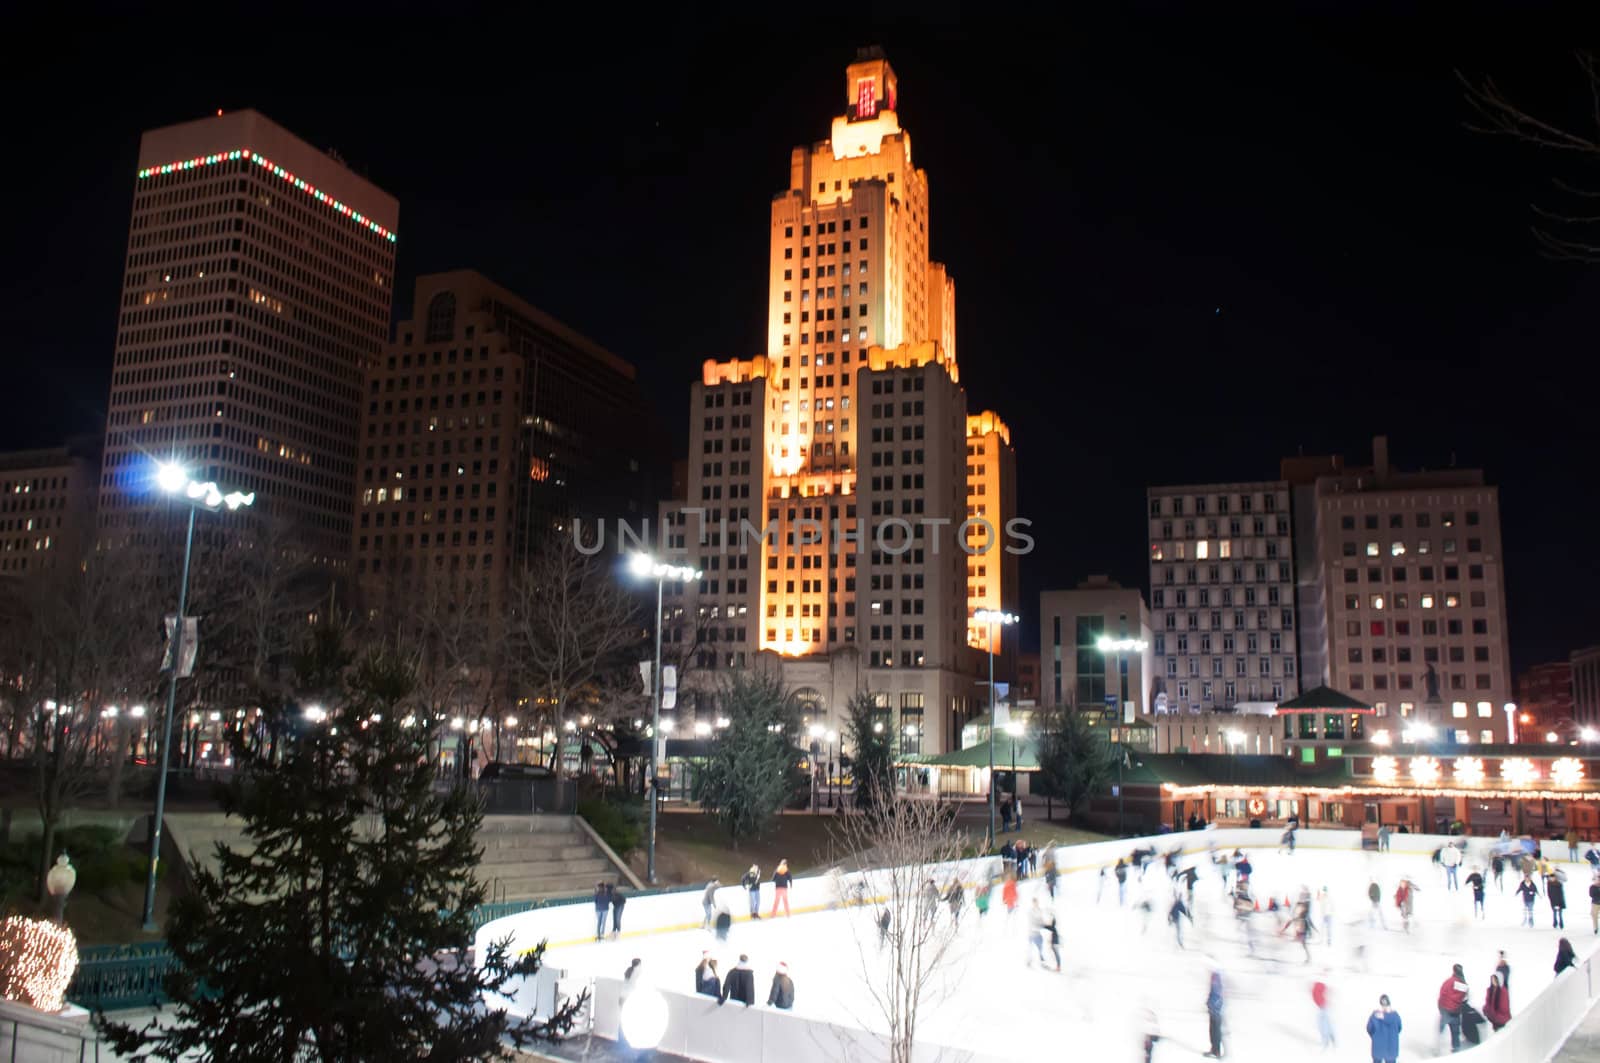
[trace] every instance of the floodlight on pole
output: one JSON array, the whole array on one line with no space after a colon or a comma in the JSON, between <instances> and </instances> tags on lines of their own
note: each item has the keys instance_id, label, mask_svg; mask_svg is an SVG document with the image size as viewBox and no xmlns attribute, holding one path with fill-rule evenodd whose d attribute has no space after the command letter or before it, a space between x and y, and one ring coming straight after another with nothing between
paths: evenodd
<instances>
[{"instance_id":1,"label":"floodlight on pole","mask_svg":"<svg viewBox=\"0 0 1600 1063\"><path fill-rule=\"evenodd\" d=\"M1580 731L1580 739L1585 743L1592 743L1600 739L1600 732L1592 727L1583 727Z\"/></svg>"},{"instance_id":2,"label":"floodlight on pole","mask_svg":"<svg viewBox=\"0 0 1600 1063\"><path fill-rule=\"evenodd\" d=\"M988 683L990 698L988 756L989 763L988 786L989 822L988 840L991 848L996 842L996 800L994 774L994 737L997 703L994 676L994 665L995 627L1016 624L1020 618L1016 615L1005 611L984 608L975 611L972 618L988 626L988 636L987 640L989 663Z\"/></svg>"},{"instance_id":3,"label":"floodlight on pole","mask_svg":"<svg viewBox=\"0 0 1600 1063\"><path fill-rule=\"evenodd\" d=\"M172 636L172 654L160 751L155 810L150 832L150 845L142 927L147 933L156 930L154 912L161 837L177 681L182 670L183 651L187 636L186 609L196 514L201 510L214 511L225 509L230 512L254 505L255 492L223 491L215 482L194 480L187 469L176 461L158 464L154 478L156 486L162 493L186 503L188 508L178 605Z\"/></svg>"},{"instance_id":4,"label":"floodlight on pole","mask_svg":"<svg viewBox=\"0 0 1600 1063\"><path fill-rule=\"evenodd\" d=\"M657 587L655 617L654 666L651 673L652 725L648 785L649 793L649 829L647 859L647 882L653 886L656 882L656 855L658 795L658 752L662 749L661 713L663 694L661 655L663 596L664 583L669 580L684 583L698 582L704 573L690 566L677 566L664 563L645 553L637 552L629 557L628 568L633 576L640 579L655 579Z\"/></svg>"}]
</instances>

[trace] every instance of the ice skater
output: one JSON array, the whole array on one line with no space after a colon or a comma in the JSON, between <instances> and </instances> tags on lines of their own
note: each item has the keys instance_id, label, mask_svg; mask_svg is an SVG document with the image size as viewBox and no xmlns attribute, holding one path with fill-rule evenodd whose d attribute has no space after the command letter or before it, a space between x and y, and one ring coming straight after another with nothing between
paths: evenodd
<instances>
[{"instance_id":1,"label":"ice skater","mask_svg":"<svg viewBox=\"0 0 1600 1063\"><path fill-rule=\"evenodd\" d=\"M1014 875L1008 875L1003 884L1001 893L1003 905L1005 906L1008 918L1013 915L1019 902L1019 894L1017 881Z\"/></svg>"},{"instance_id":2,"label":"ice skater","mask_svg":"<svg viewBox=\"0 0 1600 1063\"><path fill-rule=\"evenodd\" d=\"M1326 979L1329 972L1325 967L1321 974L1313 983L1311 990L1312 1001L1316 1010L1317 1026L1322 1049L1326 1050L1336 1048L1335 1039L1329 1004L1329 989Z\"/></svg>"},{"instance_id":3,"label":"ice skater","mask_svg":"<svg viewBox=\"0 0 1600 1063\"><path fill-rule=\"evenodd\" d=\"M794 982L789 974L786 962L780 961L772 980L766 1005L782 1010L792 1010L794 1004L795 990Z\"/></svg>"},{"instance_id":4,"label":"ice skater","mask_svg":"<svg viewBox=\"0 0 1600 1063\"><path fill-rule=\"evenodd\" d=\"M1326 885L1319 890L1317 898L1317 908L1319 912L1324 933L1324 945L1332 946L1332 937L1334 917L1334 910L1330 892Z\"/></svg>"},{"instance_id":5,"label":"ice skater","mask_svg":"<svg viewBox=\"0 0 1600 1063\"><path fill-rule=\"evenodd\" d=\"M1128 864L1123 858L1119 858L1115 866L1114 875L1117 884L1118 906L1125 906L1126 900L1126 886L1128 871Z\"/></svg>"},{"instance_id":6,"label":"ice skater","mask_svg":"<svg viewBox=\"0 0 1600 1063\"><path fill-rule=\"evenodd\" d=\"M1154 1048L1161 1038L1159 1023L1153 1007L1146 1006L1143 1013L1142 1032L1143 1063L1153 1063L1153 1056Z\"/></svg>"},{"instance_id":7,"label":"ice skater","mask_svg":"<svg viewBox=\"0 0 1600 1063\"><path fill-rule=\"evenodd\" d=\"M1213 969L1210 976L1206 1005L1208 1020L1209 1050L1203 1054L1207 1058L1221 1059L1222 1053L1224 1010L1224 989L1220 971Z\"/></svg>"},{"instance_id":8,"label":"ice skater","mask_svg":"<svg viewBox=\"0 0 1600 1063\"><path fill-rule=\"evenodd\" d=\"M1414 912L1415 894L1420 891L1408 877L1402 876L1395 895L1395 902L1401 917L1403 931L1409 935L1412 916Z\"/></svg>"},{"instance_id":9,"label":"ice skater","mask_svg":"<svg viewBox=\"0 0 1600 1063\"><path fill-rule=\"evenodd\" d=\"M1447 891L1459 890L1458 872L1461 861L1461 851L1453 844L1445 844L1440 853L1439 860L1444 869Z\"/></svg>"},{"instance_id":10,"label":"ice skater","mask_svg":"<svg viewBox=\"0 0 1600 1063\"><path fill-rule=\"evenodd\" d=\"M619 885L613 884L610 889L612 908L612 937L619 940L622 927L623 909L628 900Z\"/></svg>"},{"instance_id":11,"label":"ice skater","mask_svg":"<svg viewBox=\"0 0 1600 1063\"><path fill-rule=\"evenodd\" d=\"M710 956L709 952L703 951L700 962L695 971L695 988L696 993L714 998L720 998L721 979L718 973L716 960Z\"/></svg>"},{"instance_id":12,"label":"ice skater","mask_svg":"<svg viewBox=\"0 0 1600 1063\"><path fill-rule=\"evenodd\" d=\"M753 863L741 878L740 884L747 891L749 906L749 915L752 920L759 920L761 875L759 866Z\"/></svg>"},{"instance_id":13,"label":"ice skater","mask_svg":"<svg viewBox=\"0 0 1600 1063\"><path fill-rule=\"evenodd\" d=\"M1442 1034L1448 1029L1450 1037L1451 1051L1456 1052L1460 1050L1461 1041L1462 1011L1468 1000L1469 988L1461 964L1454 964L1450 975L1442 983L1438 994L1437 1003L1440 1018L1438 1033Z\"/></svg>"},{"instance_id":14,"label":"ice skater","mask_svg":"<svg viewBox=\"0 0 1600 1063\"><path fill-rule=\"evenodd\" d=\"M981 921L988 911L990 906L993 889L993 880L986 880L979 885L975 893L974 900L975 906Z\"/></svg>"},{"instance_id":15,"label":"ice skater","mask_svg":"<svg viewBox=\"0 0 1600 1063\"><path fill-rule=\"evenodd\" d=\"M1482 1007L1482 1012L1494 1031L1498 1031L1509 1021L1511 1014L1508 988L1503 985L1500 975L1496 973L1491 975Z\"/></svg>"},{"instance_id":16,"label":"ice skater","mask_svg":"<svg viewBox=\"0 0 1600 1063\"><path fill-rule=\"evenodd\" d=\"M603 881L596 884L593 900L596 920L595 939L597 943L603 940L609 918L609 913L612 902L611 888L609 883Z\"/></svg>"},{"instance_id":17,"label":"ice skater","mask_svg":"<svg viewBox=\"0 0 1600 1063\"><path fill-rule=\"evenodd\" d=\"M1521 925L1528 928L1534 928L1534 905L1539 893L1537 885L1533 882L1531 874L1524 873L1522 880L1516 888L1516 892L1522 902L1524 909L1523 921Z\"/></svg>"},{"instance_id":18,"label":"ice skater","mask_svg":"<svg viewBox=\"0 0 1600 1063\"><path fill-rule=\"evenodd\" d=\"M1048 895L1052 901L1055 899L1059 874L1053 849L1045 859L1043 876Z\"/></svg>"},{"instance_id":19,"label":"ice skater","mask_svg":"<svg viewBox=\"0 0 1600 1063\"><path fill-rule=\"evenodd\" d=\"M1386 930L1387 926L1383 911L1380 887L1375 879L1370 879L1367 894L1370 904L1369 915L1367 925L1370 930L1375 923Z\"/></svg>"},{"instance_id":20,"label":"ice skater","mask_svg":"<svg viewBox=\"0 0 1600 1063\"><path fill-rule=\"evenodd\" d=\"M883 908L877 918L876 923L879 933L879 946L880 950L884 949L888 944L892 923L892 917L889 908Z\"/></svg>"},{"instance_id":21,"label":"ice skater","mask_svg":"<svg viewBox=\"0 0 1600 1063\"><path fill-rule=\"evenodd\" d=\"M716 894L721 885L720 880L714 876L707 884L702 895L702 904L704 915L702 929L708 930L712 928L715 911Z\"/></svg>"},{"instance_id":22,"label":"ice skater","mask_svg":"<svg viewBox=\"0 0 1600 1063\"><path fill-rule=\"evenodd\" d=\"M1254 918L1255 912L1255 902L1250 895L1247 883L1239 883L1236 887L1233 901L1235 917L1239 924L1249 953L1253 955L1256 950Z\"/></svg>"},{"instance_id":23,"label":"ice skater","mask_svg":"<svg viewBox=\"0 0 1600 1063\"><path fill-rule=\"evenodd\" d=\"M958 875L952 881L944 896L945 901L949 909L953 923L958 927L965 900L965 889Z\"/></svg>"},{"instance_id":24,"label":"ice skater","mask_svg":"<svg viewBox=\"0 0 1600 1063\"><path fill-rule=\"evenodd\" d=\"M1174 929L1177 943L1180 949L1184 949L1182 920L1187 917L1193 925L1193 916L1189 909L1186 905L1182 893L1175 889L1173 893L1172 901L1168 913L1168 919Z\"/></svg>"},{"instance_id":25,"label":"ice skater","mask_svg":"<svg viewBox=\"0 0 1600 1063\"><path fill-rule=\"evenodd\" d=\"M1505 862L1501 853L1497 850L1491 855L1491 874L1498 891L1503 895L1504 891L1503 879Z\"/></svg>"},{"instance_id":26,"label":"ice skater","mask_svg":"<svg viewBox=\"0 0 1600 1063\"><path fill-rule=\"evenodd\" d=\"M1565 872L1558 868L1553 873L1546 882L1546 895L1552 914L1552 927L1558 929L1564 929L1565 893Z\"/></svg>"},{"instance_id":27,"label":"ice skater","mask_svg":"<svg viewBox=\"0 0 1600 1063\"><path fill-rule=\"evenodd\" d=\"M1032 899L1028 915L1029 921L1029 929L1028 940L1032 950L1028 958L1028 965L1032 966L1035 953L1041 966L1045 965L1043 946L1045 933L1046 919L1037 897Z\"/></svg>"},{"instance_id":28,"label":"ice skater","mask_svg":"<svg viewBox=\"0 0 1600 1063\"><path fill-rule=\"evenodd\" d=\"M1465 881L1472 890L1474 914L1479 919L1484 918L1485 910L1485 881L1480 869L1474 868Z\"/></svg>"},{"instance_id":29,"label":"ice skater","mask_svg":"<svg viewBox=\"0 0 1600 1063\"><path fill-rule=\"evenodd\" d=\"M1390 997L1381 994L1378 1008L1370 1015L1365 1027L1371 1041L1371 1056L1374 1063L1397 1063L1400 1033L1402 1029L1401 1017L1391 1008Z\"/></svg>"},{"instance_id":30,"label":"ice skater","mask_svg":"<svg viewBox=\"0 0 1600 1063\"><path fill-rule=\"evenodd\" d=\"M791 914L788 895L793 879L786 859L781 859L774 871L772 880L775 888L773 907L768 916L774 918L781 903L785 917L790 918Z\"/></svg>"},{"instance_id":31,"label":"ice skater","mask_svg":"<svg viewBox=\"0 0 1600 1063\"><path fill-rule=\"evenodd\" d=\"M1554 965L1554 973L1558 976L1566 970L1575 966L1575 951L1569 939L1563 937L1559 939L1557 953Z\"/></svg>"},{"instance_id":32,"label":"ice skater","mask_svg":"<svg viewBox=\"0 0 1600 1063\"><path fill-rule=\"evenodd\" d=\"M1596 873L1589 887L1589 896L1591 903L1591 917L1595 934L1600 936L1600 873Z\"/></svg>"}]
</instances>

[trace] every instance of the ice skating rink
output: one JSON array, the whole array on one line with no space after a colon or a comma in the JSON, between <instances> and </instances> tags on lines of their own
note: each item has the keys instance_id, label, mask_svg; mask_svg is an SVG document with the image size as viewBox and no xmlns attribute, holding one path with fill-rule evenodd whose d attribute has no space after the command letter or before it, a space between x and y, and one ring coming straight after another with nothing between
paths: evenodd
<instances>
[{"instance_id":1,"label":"ice skating rink","mask_svg":"<svg viewBox=\"0 0 1600 1063\"><path fill-rule=\"evenodd\" d=\"M1050 905L1042 877L1023 881L1017 913L1008 917L998 898L982 920L968 900L948 963L919 1012L918 1039L961 1050L1023 1058L1060 1048L1107 1060L1141 1060L1143 1035L1153 1018L1160 1035L1155 1060L1199 1060L1208 1047L1205 1002L1211 969L1222 971L1226 995L1224 1055L1233 1060L1273 1063L1321 1050L1310 987L1319 976L1328 983L1339 1057L1370 1058L1364 1022L1384 992L1403 1018L1402 1058L1449 1053L1448 1033L1438 1032L1437 990L1455 962L1464 965L1473 1005L1480 1009L1498 949L1508 955L1513 1015L1551 982L1558 938L1568 935L1582 960L1598 942L1589 919L1587 865L1558 862L1567 871L1568 929L1555 931L1543 896L1535 908L1536 929L1520 928L1522 910L1512 891L1519 877L1507 869L1502 894L1487 871L1486 918L1475 920L1466 876L1481 861L1475 848L1460 871L1461 889L1447 892L1444 872L1423 855L1300 849L1294 855L1250 848L1253 892L1265 910L1269 897L1294 898L1302 887L1330 890L1334 919L1331 944L1323 935L1320 910L1309 964L1299 944L1278 932L1286 912L1254 915L1254 955L1204 851L1178 858L1177 866L1197 866L1193 927L1185 923L1182 949L1165 917L1174 891L1158 860L1129 875L1126 904L1119 905L1114 877L1089 867L1062 875L1053 906L1062 938L1063 972L1030 962L1027 911L1032 897ZM785 961L796 984L795 1012L840 1024L883 1030L885 1025L867 990L864 971L880 964L871 906L735 923L726 943L703 931L660 932L595 944L552 946L546 961L576 974L618 977L637 956L644 984L692 993L693 970L706 949L724 974L747 952L756 973L758 1004L764 1002L776 964ZM1418 885L1411 933L1403 933L1392 896L1402 873ZM1368 883L1376 878L1388 927L1368 929ZM720 898L736 914L748 910L744 891L727 886ZM700 917L699 895L684 894L684 922ZM1196 844L1201 835L1179 835L1168 844ZM763 915L771 905L771 884L763 888ZM1148 897L1152 910L1147 919L1138 902Z\"/></svg>"}]
</instances>

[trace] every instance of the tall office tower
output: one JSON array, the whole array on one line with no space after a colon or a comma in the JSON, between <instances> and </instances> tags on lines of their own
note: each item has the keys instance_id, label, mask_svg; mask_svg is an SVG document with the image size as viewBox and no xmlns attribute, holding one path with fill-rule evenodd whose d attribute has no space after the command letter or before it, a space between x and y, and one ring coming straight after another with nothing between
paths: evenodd
<instances>
[{"instance_id":1,"label":"tall office tower","mask_svg":"<svg viewBox=\"0 0 1600 1063\"><path fill-rule=\"evenodd\" d=\"M398 202L330 154L308 145L257 112L246 110L149 131L142 135L115 352L99 503L100 535L108 546L142 542L141 522L160 504L150 490L153 461L181 461L198 477L257 493L255 509L290 524L310 560L339 567L348 560L363 365L389 338Z\"/></svg>"},{"instance_id":2,"label":"tall office tower","mask_svg":"<svg viewBox=\"0 0 1600 1063\"><path fill-rule=\"evenodd\" d=\"M1289 485L1281 481L1150 488L1148 499L1154 673L1152 685L1156 711L1199 712L1233 709L1247 711L1294 696L1300 688L1296 657L1296 585Z\"/></svg>"},{"instance_id":3,"label":"tall office tower","mask_svg":"<svg viewBox=\"0 0 1600 1063\"><path fill-rule=\"evenodd\" d=\"M99 439L89 440L76 440L63 447L0 454L0 577L25 574L58 564L75 564L93 541Z\"/></svg>"},{"instance_id":4,"label":"tall office tower","mask_svg":"<svg viewBox=\"0 0 1600 1063\"><path fill-rule=\"evenodd\" d=\"M1018 568L1014 558L1004 553L1000 537L1004 525L995 521L1000 514L1008 518L1016 512L1015 454L1010 442L1010 430L993 410L967 416L966 462L968 543L975 551L967 557L968 581L967 596L972 612L981 609L1016 611L1019 607ZM968 644L978 649L1015 656L1020 640L1003 636L1001 628L990 626L968 617ZM999 543L1001 550L981 549Z\"/></svg>"},{"instance_id":5,"label":"tall office tower","mask_svg":"<svg viewBox=\"0 0 1600 1063\"><path fill-rule=\"evenodd\" d=\"M668 550L705 570L704 582L669 596L666 637L704 669L752 664L760 651L775 653L813 715L836 721L850 695L869 692L892 717L905 751L940 751L954 742L965 717L984 697L973 681L981 666L970 611L991 603L1015 609L1015 555L1006 553L1006 525L1014 513L1014 458L1007 429L993 412L969 417L956 363L954 287L943 266L929 260L928 176L913 165L909 135L899 126L897 77L880 51L867 49L846 69L846 113L833 119L830 139L793 149L789 189L773 198L770 222L768 351L756 359L706 363L692 397L691 451L685 497L663 507L677 518ZM967 549L984 549L980 561L969 562ZM979 505L985 525L967 520Z\"/></svg>"},{"instance_id":6,"label":"tall office tower","mask_svg":"<svg viewBox=\"0 0 1600 1063\"><path fill-rule=\"evenodd\" d=\"M357 514L352 553L369 610L416 599L430 576L460 603L474 582L481 604L496 611L509 578L549 537L575 535L574 521L583 521L583 543L594 544L602 524L623 520L635 525L653 512L667 473L654 420L640 391L633 366L474 271L456 271L417 278L411 320L398 324L395 340L367 364L354 507Z\"/></svg>"},{"instance_id":7,"label":"tall office tower","mask_svg":"<svg viewBox=\"0 0 1600 1063\"><path fill-rule=\"evenodd\" d=\"M1497 488L1486 484L1481 470L1455 469L1412 473L1390 468L1386 438L1374 440L1374 464L1316 478L1316 537L1323 597L1327 607L1327 656L1330 685L1378 708L1377 727L1401 728L1420 720L1465 743L1503 740L1507 734L1503 707L1514 700L1510 671Z\"/></svg>"}]
</instances>

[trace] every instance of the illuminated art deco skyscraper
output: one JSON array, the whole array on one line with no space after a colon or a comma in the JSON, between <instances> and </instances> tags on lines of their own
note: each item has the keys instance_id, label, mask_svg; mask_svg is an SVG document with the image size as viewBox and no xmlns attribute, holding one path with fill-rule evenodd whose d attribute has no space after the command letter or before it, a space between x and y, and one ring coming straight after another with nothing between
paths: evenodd
<instances>
[{"instance_id":1,"label":"illuminated art deco skyscraper","mask_svg":"<svg viewBox=\"0 0 1600 1063\"><path fill-rule=\"evenodd\" d=\"M700 673L751 666L761 650L775 653L814 717L836 724L849 696L872 693L910 751L934 752L956 745L961 724L987 697L974 680L984 669L985 631L970 618L978 607L1016 607L1016 555L1005 553L1004 528L1014 509L1014 458L1007 426L991 411L969 413L956 361L954 284L943 264L930 260L929 176L913 164L910 135L900 126L898 82L889 62L874 49L861 52L845 73L846 113L833 119L830 139L792 150L789 187L771 202L767 354L748 360L708 361L692 391L688 494L665 508L693 510L677 518L671 547L705 571L705 580L668 600L667 637ZM744 523L775 534L740 533Z\"/></svg>"}]
</instances>

